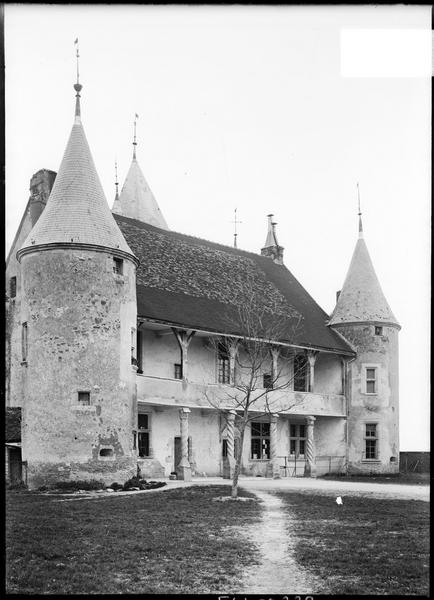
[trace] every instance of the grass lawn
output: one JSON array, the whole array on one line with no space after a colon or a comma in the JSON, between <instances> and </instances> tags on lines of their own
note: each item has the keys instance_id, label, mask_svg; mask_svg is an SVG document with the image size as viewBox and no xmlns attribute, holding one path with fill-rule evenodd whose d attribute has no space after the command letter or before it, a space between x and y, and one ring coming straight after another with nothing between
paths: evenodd
<instances>
[{"instance_id":1,"label":"grass lawn","mask_svg":"<svg viewBox=\"0 0 434 600\"><path fill-rule=\"evenodd\" d=\"M219 593L231 588L231 583L239 579L245 566L255 562L255 547L244 540L233 536L224 528L234 525L241 526L258 520L261 509L256 502L213 502L212 498L230 493L230 487L220 485L188 488L152 493L67 501L58 496L24 492L8 492L7 497L6 541L7 563L7 592L31 594L128 593ZM253 496L247 492L240 491L241 496Z\"/></svg>"},{"instance_id":2,"label":"grass lawn","mask_svg":"<svg viewBox=\"0 0 434 600\"><path fill-rule=\"evenodd\" d=\"M331 594L364 594L429 595L429 503L415 500L376 499L352 496L343 497L343 505L337 505L334 497L309 493L278 493L279 497L284 501L287 510L294 519L291 524L291 532L296 535L296 557L299 564L324 580Z\"/></svg>"}]
</instances>

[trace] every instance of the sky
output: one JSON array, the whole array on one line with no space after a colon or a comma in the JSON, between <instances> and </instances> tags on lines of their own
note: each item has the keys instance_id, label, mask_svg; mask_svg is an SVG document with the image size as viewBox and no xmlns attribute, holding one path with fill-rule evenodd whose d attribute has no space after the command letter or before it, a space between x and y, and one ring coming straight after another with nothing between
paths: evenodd
<instances>
[{"instance_id":1,"label":"sky","mask_svg":"<svg viewBox=\"0 0 434 600\"><path fill-rule=\"evenodd\" d=\"M235 207L238 215L238 248L259 253L266 239L266 215L273 212L285 264L326 312L332 312L337 292L342 286L358 236L357 181L359 185L365 240L386 297L402 328L400 335L400 450L429 450L430 281L431 79L417 70L418 60L407 52L407 69L388 67L405 45L398 41L393 52L388 33L431 33L431 9L427 6L332 6L328 7L260 6L31 5L5 4L6 164L6 243L8 252L28 200L30 177L41 168L57 171L74 121L76 64L74 40L79 37L82 120L93 156L110 208L115 194L115 160L121 186L131 163L134 116L137 112L137 158L170 229L232 246ZM362 52L350 48L356 31L362 32Z\"/></svg>"}]
</instances>

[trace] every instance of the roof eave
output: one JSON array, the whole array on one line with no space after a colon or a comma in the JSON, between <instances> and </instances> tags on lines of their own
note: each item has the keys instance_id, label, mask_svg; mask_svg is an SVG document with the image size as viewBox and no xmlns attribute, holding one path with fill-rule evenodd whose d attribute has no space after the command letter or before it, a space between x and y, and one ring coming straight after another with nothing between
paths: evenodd
<instances>
[{"instance_id":1,"label":"roof eave","mask_svg":"<svg viewBox=\"0 0 434 600\"><path fill-rule=\"evenodd\" d=\"M171 327L181 328L210 334L211 335L217 335L225 337L242 337L254 341L265 341L270 344L270 340L263 340L260 338L253 338L239 333L231 332L224 332L210 328L204 328L194 325L169 321L162 319L158 319L138 314L137 319L146 322L164 325ZM356 354L356 351L328 347L304 343L298 344L280 340L281 341L273 340L271 343L285 347L296 348L310 350L316 350L335 354L352 356ZM338 334L349 347L350 345L347 340Z\"/></svg>"}]
</instances>

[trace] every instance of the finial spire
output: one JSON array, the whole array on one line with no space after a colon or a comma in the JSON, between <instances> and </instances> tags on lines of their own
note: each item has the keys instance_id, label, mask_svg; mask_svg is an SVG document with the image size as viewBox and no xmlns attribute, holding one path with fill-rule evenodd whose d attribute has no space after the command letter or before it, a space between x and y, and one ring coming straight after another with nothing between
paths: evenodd
<instances>
[{"instance_id":1,"label":"finial spire","mask_svg":"<svg viewBox=\"0 0 434 600\"><path fill-rule=\"evenodd\" d=\"M139 117L140 116L136 113L135 112L134 126L134 130L133 149L133 159L136 159L136 148L137 144L136 139L136 126L137 120Z\"/></svg>"},{"instance_id":2,"label":"finial spire","mask_svg":"<svg viewBox=\"0 0 434 600\"><path fill-rule=\"evenodd\" d=\"M115 179L116 195L116 199L118 196L118 181L117 164L117 160L115 160Z\"/></svg>"},{"instance_id":3,"label":"finial spire","mask_svg":"<svg viewBox=\"0 0 434 600\"><path fill-rule=\"evenodd\" d=\"M363 230L362 221L361 214L362 216L360 202L360 198L359 183L357 182L358 202L358 206L359 226L359 238L363 238Z\"/></svg>"},{"instance_id":4,"label":"finial spire","mask_svg":"<svg viewBox=\"0 0 434 600\"><path fill-rule=\"evenodd\" d=\"M237 224L241 224L243 222L238 220L237 219L237 208L235 208L234 211L234 221L231 222L234 224L234 248L237 248Z\"/></svg>"},{"instance_id":5,"label":"finial spire","mask_svg":"<svg viewBox=\"0 0 434 600\"><path fill-rule=\"evenodd\" d=\"M75 38L74 44L76 47L76 51L77 73L77 80L75 84L74 83L74 88L76 92L76 100L75 115L75 119L76 123L80 123L81 119L80 118L81 113L80 104L80 92L83 86L79 82L79 53L78 38Z\"/></svg>"}]
</instances>

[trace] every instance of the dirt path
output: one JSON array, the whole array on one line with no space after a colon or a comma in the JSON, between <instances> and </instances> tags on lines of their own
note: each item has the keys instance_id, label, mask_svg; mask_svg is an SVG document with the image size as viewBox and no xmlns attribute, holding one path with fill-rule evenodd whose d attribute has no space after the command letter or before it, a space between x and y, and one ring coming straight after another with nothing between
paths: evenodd
<instances>
[{"instance_id":1,"label":"dirt path","mask_svg":"<svg viewBox=\"0 0 434 600\"><path fill-rule=\"evenodd\" d=\"M287 512L283 510L281 498L262 490L254 490L255 495L262 501L264 510L261 522L253 524L249 529L237 530L237 535L244 535L258 546L259 557L261 561L260 565L250 566L245 572L242 580L236 593L300 594L317 593L326 593L323 582L311 575L298 565L294 557L294 549L295 541L291 534L291 521Z\"/></svg>"}]
</instances>

